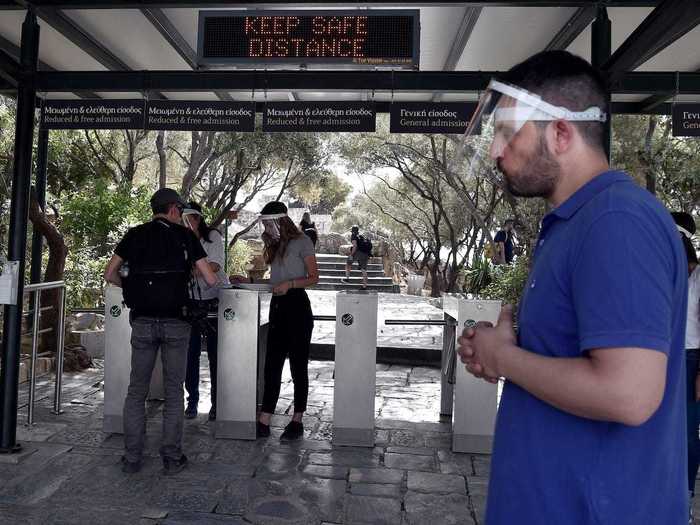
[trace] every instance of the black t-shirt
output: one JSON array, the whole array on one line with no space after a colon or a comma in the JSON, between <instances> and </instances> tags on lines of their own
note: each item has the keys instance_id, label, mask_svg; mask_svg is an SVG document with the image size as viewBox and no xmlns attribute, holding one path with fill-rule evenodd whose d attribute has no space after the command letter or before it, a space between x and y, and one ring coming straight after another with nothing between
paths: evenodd
<instances>
[{"instance_id":1,"label":"black t-shirt","mask_svg":"<svg viewBox=\"0 0 700 525\"><path fill-rule=\"evenodd\" d=\"M310 223L302 220L300 223L301 230L311 239L314 245L316 244L317 240L317 233L315 227L315 223L312 222Z\"/></svg>"},{"instance_id":2,"label":"black t-shirt","mask_svg":"<svg viewBox=\"0 0 700 525\"><path fill-rule=\"evenodd\" d=\"M508 265L512 262L514 254L514 246L512 240L513 236L511 232L507 232L504 230L500 230L494 239L494 242L500 242L504 243L504 251L505 261Z\"/></svg>"},{"instance_id":3,"label":"black t-shirt","mask_svg":"<svg viewBox=\"0 0 700 525\"><path fill-rule=\"evenodd\" d=\"M124 295L126 303L133 310L135 315L145 315L159 317L179 317L188 297L187 288L192 268L196 261L206 257L206 253L194 234L183 226L159 218L130 229L116 247L114 252L128 263L129 273L124 282Z\"/></svg>"}]
</instances>

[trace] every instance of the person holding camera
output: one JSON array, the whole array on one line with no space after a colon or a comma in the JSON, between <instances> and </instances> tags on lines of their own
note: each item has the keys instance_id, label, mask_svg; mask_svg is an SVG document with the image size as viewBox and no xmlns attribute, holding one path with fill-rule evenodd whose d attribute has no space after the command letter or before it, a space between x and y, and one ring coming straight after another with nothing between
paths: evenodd
<instances>
[{"instance_id":1,"label":"person holding camera","mask_svg":"<svg viewBox=\"0 0 700 525\"><path fill-rule=\"evenodd\" d=\"M183 223L194 233L207 255L206 259L211 269L217 275L217 283L211 286L205 281L200 273L195 269L195 278L190 281L190 293L192 316L192 328L188 353L185 386L188 395L185 416L188 420L195 418L198 412L200 359L203 336L206 340L206 345L211 381L210 399L212 403L208 418L211 422L216 419L217 358L218 320L208 318L209 313L218 311L218 296L219 288L227 283L227 277L224 271L225 254L223 237L217 229L208 226L202 214L202 207L195 202L189 202L183 210Z\"/></svg>"},{"instance_id":2,"label":"person holding camera","mask_svg":"<svg viewBox=\"0 0 700 525\"><path fill-rule=\"evenodd\" d=\"M187 348L190 337L190 325L187 320L188 284L194 267L210 286L218 281L206 260L206 253L193 233L179 223L184 206L177 192L166 187L154 192L150 202L153 214L153 220L130 229L118 244L103 276L107 282L123 288L124 301L130 312L132 354L130 381L124 407L124 431L125 453L122 459L122 472L136 474L142 467L146 429L145 402L157 354L161 353L165 394L162 443L160 450L165 474L175 474L185 467L188 458L182 453L183 407L183 384L186 370Z\"/></svg>"},{"instance_id":3,"label":"person holding camera","mask_svg":"<svg viewBox=\"0 0 700 525\"><path fill-rule=\"evenodd\" d=\"M271 268L270 279L273 294L270 306L269 327L264 374L265 385L262 406L257 425L257 437L268 437L270 433L270 422L278 401L281 387L281 377L285 359L289 356L291 373L294 385L294 411L292 419L281 436L280 440L293 440L303 437L302 417L306 409L308 394L308 359L313 326L313 314L305 288L318 283L319 275L313 243L305 234L301 232L287 215L287 208L282 202L274 201L264 205L260 217L265 231L261 234L265 245L264 258Z\"/></svg>"}]
</instances>

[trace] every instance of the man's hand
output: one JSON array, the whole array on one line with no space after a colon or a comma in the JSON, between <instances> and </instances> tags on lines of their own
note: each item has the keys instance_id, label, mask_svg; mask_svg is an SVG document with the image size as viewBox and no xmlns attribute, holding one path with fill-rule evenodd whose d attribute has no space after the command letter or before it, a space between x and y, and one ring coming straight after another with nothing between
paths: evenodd
<instances>
[{"instance_id":1,"label":"man's hand","mask_svg":"<svg viewBox=\"0 0 700 525\"><path fill-rule=\"evenodd\" d=\"M229 281L231 284L235 284L246 283L250 282L248 278L242 275L230 275L229 277Z\"/></svg>"},{"instance_id":2,"label":"man's hand","mask_svg":"<svg viewBox=\"0 0 700 525\"><path fill-rule=\"evenodd\" d=\"M503 349L516 344L516 338L513 328L512 305L505 305L501 310L498 321L495 327L490 322L480 322L474 327L466 328L458 339L458 353L462 362L466 364L466 369L477 378L482 378L494 384L502 374L500 373L499 358L502 353Z\"/></svg>"}]
</instances>

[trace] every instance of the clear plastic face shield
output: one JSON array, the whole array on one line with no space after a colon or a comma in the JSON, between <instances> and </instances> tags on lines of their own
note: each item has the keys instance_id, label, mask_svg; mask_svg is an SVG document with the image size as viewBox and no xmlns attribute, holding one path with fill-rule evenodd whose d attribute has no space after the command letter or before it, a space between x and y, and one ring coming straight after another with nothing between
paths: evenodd
<instances>
[{"instance_id":1,"label":"clear plastic face shield","mask_svg":"<svg viewBox=\"0 0 700 525\"><path fill-rule=\"evenodd\" d=\"M259 215L258 219L262 224L264 229L263 234L263 240L265 235L271 239L275 241L280 239L280 226L279 221L282 217L286 217L288 215L284 213L275 214Z\"/></svg>"},{"instance_id":2,"label":"clear plastic face shield","mask_svg":"<svg viewBox=\"0 0 700 525\"><path fill-rule=\"evenodd\" d=\"M496 182L501 181L498 171L505 175L507 183L512 171L517 171L528 166L507 166L508 149L518 150L520 154L512 157L536 161L535 155L538 151L535 131L528 141L521 132L528 122L550 122L560 120L575 122L605 122L606 115L601 108L591 107L583 111L577 112L545 102L540 96L523 89L500 81L492 80L479 102L467 129L457 145L453 162L448 170L452 176L468 180L476 177L487 178ZM527 153L532 154L533 158L527 159Z\"/></svg>"},{"instance_id":3,"label":"clear plastic face shield","mask_svg":"<svg viewBox=\"0 0 700 525\"><path fill-rule=\"evenodd\" d=\"M185 227L189 228L190 230L195 231L198 229L198 225L202 215L198 210L191 208L184 208L182 212L182 221Z\"/></svg>"}]
</instances>

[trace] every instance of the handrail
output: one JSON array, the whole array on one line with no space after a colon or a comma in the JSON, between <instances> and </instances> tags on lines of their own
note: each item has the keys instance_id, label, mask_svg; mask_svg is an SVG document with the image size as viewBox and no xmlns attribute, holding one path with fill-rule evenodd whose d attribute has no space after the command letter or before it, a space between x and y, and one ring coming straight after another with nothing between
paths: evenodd
<instances>
[{"instance_id":1,"label":"handrail","mask_svg":"<svg viewBox=\"0 0 700 525\"><path fill-rule=\"evenodd\" d=\"M411 319L389 319L385 321L385 325L418 325L441 326L456 326L457 324L455 320L449 319L425 319L421 320Z\"/></svg>"},{"instance_id":2,"label":"handrail","mask_svg":"<svg viewBox=\"0 0 700 525\"><path fill-rule=\"evenodd\" d=\"M32 331L32 343L31 364L28 409L28 424L33 425L36 379L36 366L38 351L38 335L53 330L53 328L39 329L41 312L47 308L41 308L41 291L59 289L58 319L57 352L55 367L56 373L53 414L61 414L61 399L62 379L64 360L64 350L66 289L64 281L51 281L53 282L35 283L24 286L24 292L35 294L34 306L31 312L33 316Z\"/></svg>"},{"instance_id":3,"label":"handrail","mask_svg":"<svg viewBox=\"0 0 700 525\"><path fill-rule=\"evenodd\" d=\"M65 288L65 281L50 281L52 282L35 283L29 284L24 286L24 292L31 292L52 289Z\"/></svg>"}]
</instances>

